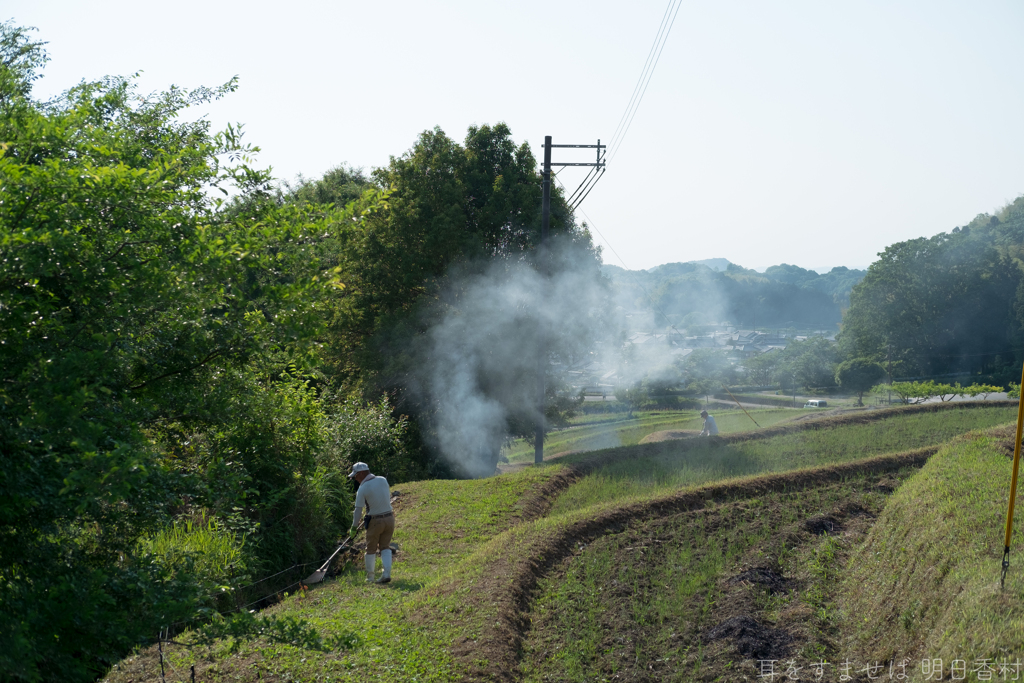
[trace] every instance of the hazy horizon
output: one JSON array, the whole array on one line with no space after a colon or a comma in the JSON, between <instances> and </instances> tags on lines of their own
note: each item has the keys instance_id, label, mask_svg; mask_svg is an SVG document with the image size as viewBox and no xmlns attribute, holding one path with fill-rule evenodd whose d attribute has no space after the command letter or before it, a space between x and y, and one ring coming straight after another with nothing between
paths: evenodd
<instances>
[{"instance_id":1,"label":"hazy horizon","mask_svg":"<svg viewBox=\"0 0 1024 683\"><path fill-rule=\"evenodd\" d=\"M859 270L866 271L870 264L861 266L853 266L842 264L826 267L807 267L797 263L782 262L774 263L759 267L751 267L731 260L726 257L716 257L683 261L668 261L645 268L626 268L619 263L611 262L602 254L604 260L602 265L618 267L628 271L643 271L648 272L660 267L677 263L705 263L709 261L725 260L733 264L762 274L770 267L786 264L798 267L821 274L825 274L837 267L845 267L851 270Z\"/></svg>"}]
</instances>

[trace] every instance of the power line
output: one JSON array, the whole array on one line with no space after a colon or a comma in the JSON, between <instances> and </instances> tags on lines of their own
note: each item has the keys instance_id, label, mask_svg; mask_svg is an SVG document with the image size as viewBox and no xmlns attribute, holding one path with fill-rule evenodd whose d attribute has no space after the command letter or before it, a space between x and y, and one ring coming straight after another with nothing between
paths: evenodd
<instances>
[{"instance_id":1,"label":"power line","mask_svg":"<svg viewBox=\"0 0 1024 683\"><path fill-rule=\"evenodd\" d=\"M670 1L662 18L655 41L652 46L639 78L625 110L612 136L611 142L615 141L622 127L627 115L640 88L643 76L647 69L661 33L665 24L672 2Z\"/></svg>"},{"instance_id":2,"label":"power line","mask_svg":"<svg viewBox=\"0 0 1024 683\"><path fill-rule=\"evenodd\" d=\"M609 145L609 149L611 153L610 160L614 158L624 139L639 107L664 48L669 34L682 4L682 0L669 0L669 3L648 57L648 61L645 65L634 91L634 96L631 100ZM622 121L626 119L628 113L628 121L619 133ZM666 28L664 23L671 12L671 19ZM652 64L650 60L657 47L657 53ZM639 97L635 97L638 89L639 89ZM640 90L640 82L644 84ZM671 10L675 3L675 10Z\"/></svg>"},{"instance_id":3,"label":"power line","mask_svg":"<svg viewBox=\"0 0 1024 683\"><path fill-rule=\"evenodd\" d=\"M660 308L608 240L597 228L589 217L579 208L590 192L604 174L604 169L599 165L611 151L611 159L617 153L635 117L657 65L682 4L682 0L669 0L642 70L630 98L608 145L607 151L598 158L598 165L591 169L580 184L566 200L572 211L579 210L586 220L589 226L593 228L631 276L655 310L663 317L670 328L678 332L666 314ZM566 191L564 184L556 177L556 182Z\"/></svg>"},{"instance_id":4,"label":"power line","mask_svg":"<svg viewBox=\"0 0 1024 683\"><path fill-rule=\"evenodd\" d=\"M622 143L635 117L666 44L670 32L682 4L682 0L669 0L662 18L657 32L631 96L605 151L599 154L597 163L587 174L576 189L566 198L566 203L574 210L579 206L603 175L602 164L610 151L613 158Z\"/></svg>"},{"instance_id":5,"label":"power line","mask_svg":"<svg viewBox=\"0 0 1024 683\"><path fill-rule=\"evenodd\" d=\"M592 182L578 199L571 205L571 210L575 211L579 207L589 194L593 188L604 174L606 169L602 169L600 174L596 175Z\"/></svg>"},{"instance_id":6,"label":"power line","mask_svg":"<svg viewBox=\"0 0 1024 683\"><path fill-rule=\"evenodd\" d=\"M608 239L603 235L589 217L580 208L580 212L587 222L588 227L592 228L600 237L620 262L625 270L630 274L636 284L643 292L653 308L663 317L670 328L681 334L681 332L673 325L668 317L654 301L647 291L636 277L634 273L615 250ZM556 180L564 189L564 184Z\"/></svg>"},{"instance_id":7,"label":"power line","mask_svg":"<svg viewBox=\"0 0 1024 683\"><path fill-rule=\"evenodd\" d=\"M670 32L682 4L682 0L669 0L645 63L634 89L606 150L598 156L598 162L587 174L576 189L567 197L566 202L572 210L577 209L603 175L602 164L610 151L613 158L620 147L635 117L666 44Z\"/></svg>"},{"instance_id":8,"label":"power line","mask_svg":"<svg viewBox=\"0 0 1024 683\"><path fill-rule=\"evenodd\" d=\"M566 203L571 205L576 197L579 195L581 189L587 182L596 171L596 167L592 167L584 178L583 180L573 193L566 199Z\"/></svg>"},{"instance_id":9,"label":"power line","mask_svg":"<svg viewBox=\"0 0 1024 683\"><path fill-rule=\"evenodd\" d=\"M666 10L662 18L654 41L652 45L640 75L632 93L626 108L622 115L609 144L611 146L615 144L617 140L630 111L631 111L643 84L646 75L650 66L657 47L660 41L671 11L672 5L677 0L669 0Z\"/></svg>"}]
</instances>

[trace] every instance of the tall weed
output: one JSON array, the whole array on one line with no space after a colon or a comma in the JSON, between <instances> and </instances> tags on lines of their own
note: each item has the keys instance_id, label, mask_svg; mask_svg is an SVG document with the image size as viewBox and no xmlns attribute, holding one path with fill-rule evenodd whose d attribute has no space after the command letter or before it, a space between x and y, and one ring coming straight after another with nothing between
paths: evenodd
<instances>
[{"instance_id":1,"label":"tall weed","mask_svg":"<svg viewBox=\"0 0 1024 683\"><path fill-rule=\"evenodd\" d=\"M248 554L245 546L246 535L238 536L222 527L215 518L204 511L195 517L179 519L150 536L140 539L138 546L140 556L152 556L171 568L188 566L189 571L200 581L228 584L248 577Z\"/></svg>"}]
</instances>

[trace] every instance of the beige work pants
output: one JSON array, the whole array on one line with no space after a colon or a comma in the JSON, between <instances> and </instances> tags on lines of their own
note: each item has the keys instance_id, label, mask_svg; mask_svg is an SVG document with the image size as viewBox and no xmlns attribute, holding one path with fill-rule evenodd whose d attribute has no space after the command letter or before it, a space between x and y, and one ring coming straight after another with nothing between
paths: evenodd
<instances>
[{"instance_id":1,"label":"beige work pants","mask_svg":"<svg viewBox=\"0 0 1024 683\"><path fill-rule=\"evenodd\" d=\"M377 516L373 516L368 527L366 537L366 548L365 552L367 555L376 553L380 550L388 549L395 529L395 518L393 513L385 517Z\"/></svg>"}]
</instances>

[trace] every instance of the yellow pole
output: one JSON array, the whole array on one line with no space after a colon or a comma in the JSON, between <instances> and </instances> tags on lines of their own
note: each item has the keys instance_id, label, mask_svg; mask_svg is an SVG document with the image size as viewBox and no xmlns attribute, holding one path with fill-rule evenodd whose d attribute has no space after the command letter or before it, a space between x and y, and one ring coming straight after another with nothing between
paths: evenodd
<instances>
[{"instance_id":1,"label":"yellow pole","mask_svg":"<svg viewBox=\"0 0 1024 683\"><path fill-rule=\"evenodd\" d=\"M1002 563L1001 586L1005 584L1005 579L1009 564L1009 555L1018 478L1019 466L1021 451L1022 431L1024 431L1024 400L1018 396L1018 413L1011 482L1004 542L1004 553ZM1024 369L1022 369L1021 385L1024 385Z\"/></svg>"},{"instance_id":2,"label":"yellow pole","mask_svg":"<svg viewBox=\"0 0 1024 683\"><path fill-rule=\"evenodd\" d=\"M723 383L722 385L733 399L741 409L754 423L760 429L760 425L754 419L745 409L731 392L727 386Z\"/></svg>"}]
</instances>

